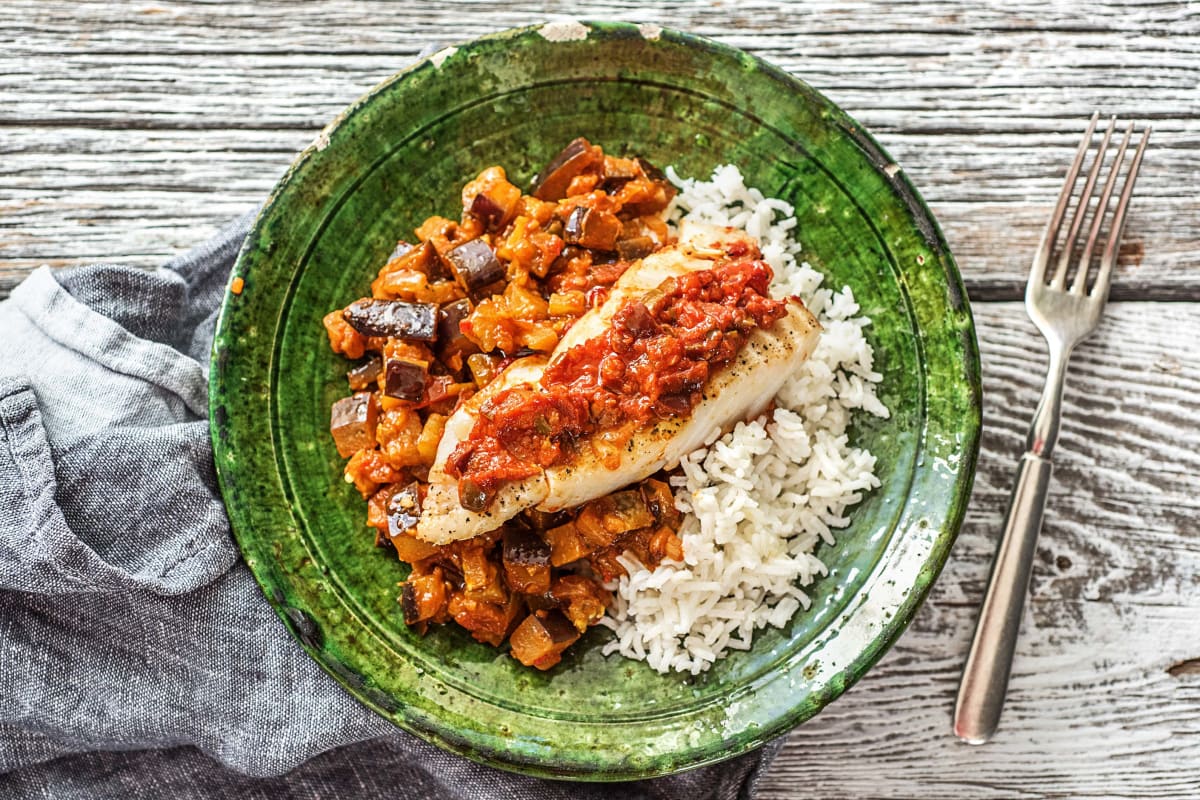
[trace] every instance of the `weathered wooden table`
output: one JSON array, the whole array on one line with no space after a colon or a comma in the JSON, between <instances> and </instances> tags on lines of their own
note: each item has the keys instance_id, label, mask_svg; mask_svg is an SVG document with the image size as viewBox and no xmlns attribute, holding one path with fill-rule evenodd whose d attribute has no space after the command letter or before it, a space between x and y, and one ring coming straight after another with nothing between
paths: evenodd
<instances>
[{"instance_id":1,"label":"weathered wooden table","mask_svg":"<svg viewBox=\"0 0 1200 800\"><path fill-rule=\"evenodd\" d=\"M1200 229L1200 8L1183 3L1007 3L990 8L945 2L816 3L587 1L565 4L290 2L80 2L8 0L0 8L0 297L37 265L67 266L101 260L151 266L207 237L227 220L261 201L293 157L337 111L426 48L555 16L651 21L709 36L756 53L813 83L869 128L907 170L941 222L970 288L983 355L985 432L974 496L951 561L909 631L862 683L794 734L763 785L762 798L1200 797L1200 539L1193 522L1200 509ZM1096 109L1152 122L1156 128L1137 189L1107 318L1072 362L1058 462L1002 729L987 747L961 745L950 733L951 706L1027 422L1040 389L1045 351L1020 302L1028 264L1083 123Z\"/></svg>"}]
</instances>

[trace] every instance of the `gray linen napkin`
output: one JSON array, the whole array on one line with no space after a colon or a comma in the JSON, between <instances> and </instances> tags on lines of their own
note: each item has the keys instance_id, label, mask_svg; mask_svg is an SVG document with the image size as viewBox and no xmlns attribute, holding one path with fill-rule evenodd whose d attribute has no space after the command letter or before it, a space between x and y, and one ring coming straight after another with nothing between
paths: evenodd
<instances>
[{"instance_id":1,"label":"gray linen napkin","mask_svg":"<svg viewBox=\"0 0 1200 800\"><path fill-rule=\"evenodd\" d=\"M405 798L748 798L779 743L728 763L654 781L604 786L545 781L494 771L448 754L400 731L353 699L302 651L267 604L237 552L217 489L205 416L207 360L219 298L253 215L247 215L203 246L154 272L104 264L62 271L37 270L0 305L0 796L62 798L370 797Z\"/></svg>"}]
</instances>

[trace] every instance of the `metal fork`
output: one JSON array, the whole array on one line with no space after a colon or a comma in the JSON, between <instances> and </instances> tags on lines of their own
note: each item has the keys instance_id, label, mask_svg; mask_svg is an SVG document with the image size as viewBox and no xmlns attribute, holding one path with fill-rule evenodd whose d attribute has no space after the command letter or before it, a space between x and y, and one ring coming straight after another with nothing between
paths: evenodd
<instances>
[{"instance_id":1,"label":"metal fork","mask_svg":"<svg viewBox=\"0 0 1200 800\"><path fill-rule=\"evenodd\" d=\"M954 714L954 733L969 744L984 744L995 732L1003 706L1049 484L1052 469L1051 456L1059 430L1064 381L1072 349L1096 328L1107 300L1127 209L1151 129L1146 126L1132 158L1090 289L1089 270L1108 210L1108 205L1134 131L1130 122L1093 211L1089 206L1116 123L1116 117L1110 118L1062 243L1056 247L1084 160L1091 147L1099 114L1094 114L1066 177L1064 185L1033 262L1025 297L1027 312L1049 344L1048 378L1028 434L1026 452L1022 456L1001 540L960 684ZM1081 252L1075 247L1090 211L1091 223ZM1059 257L1052 271L1049 267L1055 253ZM1074 277L1068 289L1067 280L1073 272Z\"/></svg>"}]
</instances>

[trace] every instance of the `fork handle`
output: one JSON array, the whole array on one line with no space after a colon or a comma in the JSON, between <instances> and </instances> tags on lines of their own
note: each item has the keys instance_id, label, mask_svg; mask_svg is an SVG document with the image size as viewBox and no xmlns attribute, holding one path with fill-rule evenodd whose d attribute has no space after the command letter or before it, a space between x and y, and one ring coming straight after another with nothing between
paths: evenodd
<instances>
[{"instance_id":1,"label":"fork handle","mask_svg":"<svg viewBox=\"0 0 1200 800\"><path fill-rule=\"evenodd\" d=\"M983 744L991 738L998 724L1006 693L1037 541L1041 526L1052 469L1051 460L1029 451L1022 456L1001 540L960 684L954 712L954 733L969 744Z\"/></svg>"}]
</instances>

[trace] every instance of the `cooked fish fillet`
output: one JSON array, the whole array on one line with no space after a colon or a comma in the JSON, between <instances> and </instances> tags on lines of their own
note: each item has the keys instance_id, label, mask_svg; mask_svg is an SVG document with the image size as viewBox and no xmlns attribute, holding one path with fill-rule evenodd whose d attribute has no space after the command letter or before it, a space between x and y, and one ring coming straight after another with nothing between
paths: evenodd
<instances>
[{"instance_id":1,"label":"cooked fish fillet","mask_svg":"<svg viewBox=\"0 0 1200 800\"><path fill-rule=\"evenodd\" d=\"M481 405L507 387L537 384L547 364L571 348L603 333L615 313L627 299L641 297L670 277L709 268L735 241L753 242L741 231L685 224L678 245L647 257L629 268L612 289L605 303L581 317L561 339L551 358L533 357L514 362L495 380L450 416L429 479L429 488L415 532L418 538L439 545L489 532L528 507L553 511L582 504L678 463L682 456L702 446L711 434L739 420L757 416L815 347L821 327L800 302L789 302L787 315L766 329L757 329L750 335L734 361L713 375L705 385L702 400L688 417L654 422L634 434L616 469L610 469L586 447L571 463L548 468L543 474L511 483L502 488L486 511L470 512L459 505L457 481L444 471L445 463L459 442L469 435Z\"/></svg>"},{"instance_id":2,"label":"cooked fish fillet","mask_svg":"<svg viewBox=\"0 0 1200 800\"><path fill-rule=\"evenodd\" d=\"M514 386L538 383L548 361L546 357L534 356L515 361L482 390L474 395L448 418L429 477L429 486L422 506L420 520L414 532L417 537L432 543L441 544L472 537L494 529L523 510L537 505L550 494L546 475L538 475L508 484L499 490L488 508L481 512L470 511L460 505L457 480L445 472L445 463L460 441L468 437L482 405L503 390Z\"/></svg>"},{"instance_id":3,"label":"cooked fish fillet","mask_svg":"<svg viewBox=\"0 0 1200 800\"><path fill-rule=\"evenodd\" d=\"M554 511L578 505L645 478L663 468L676 465L683 456L701 447L712 434L739 420L753 418L762 412L790 377L815 348L820 329L815 319L800 303L789 303L788 314L769 328L754 330L735 360L710 378L705 386L702 399L689 416L659 421L636 432L622 454L620 466L614 470L606 469L598 458L585 447L574 461L545 470L550 492L538 505L541 510Z\"/></svg>"}]
</instances>

